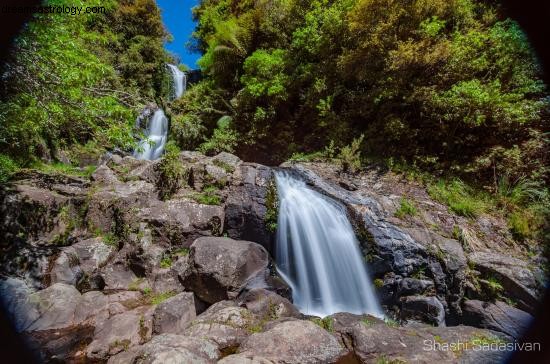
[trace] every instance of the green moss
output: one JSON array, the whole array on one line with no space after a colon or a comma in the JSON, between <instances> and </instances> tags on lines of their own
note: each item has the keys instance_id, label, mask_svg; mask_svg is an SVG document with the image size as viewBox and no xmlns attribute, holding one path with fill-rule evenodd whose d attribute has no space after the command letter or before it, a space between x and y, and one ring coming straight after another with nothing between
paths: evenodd
<instances>
[{"instance_id":1,"label":"green moss","mask_svg":"<svg viewBox=\"0 0 550 364\"><path fill-rule=\"evenodd\" d=\"M266 198L266 212L264 218L264 223L268 231L272 233L276 232L277 228L278 215L279 211L279 204L276 184L274 179L272 178L269 183L267 187Z\"/></svg>"},{"instance_id":2,"label":"green moss","mask_svg":"<svg viewBox=\"0 0 550 364\"><path fill-rule=\"evenodd\" d=\"M374 283L374 286L378 289L382 287L383 287L384 283L385 282L381 279L377 278L378 279L375 279L373 283Z\"/></svg>"},{"instance_id":3,"label":"green moss","mask_svg":"<svg viewBox=\"0 0 550 364\"><path fill-rule=\"evenodd\" d=\"M160 267L164 269L169 268L172 266L173 260L172 262L172 257L168 255L168 256L163 257L160 263Z\"/></svg>"},{"instance_id":4,"label":"green moss","mask_svg":"<svg viewBox=\"0 0 550 364\"><path fill-rule=\"evenodd\" d=\"M70 176L81 177L89 178L95 171L97 167L93 165L87 166L83 168L77 167L70 164L66 164L58 162L50 164L40 163L35 163L32 167L36 169L47 173L56 174L61 174Z\"/></svg>"},{"instance_id":5,"label":"green moss","mask_svg":"<svg viewBox=\"0 0 550 364\"><path fill-rule=\"evenodd\" d=\"M183 247L183 248L176 249L173 253L174 255L179 256L185 256L189 255L189 248L187 248Z\"/></svg>"},{"instance_id":6,"label":"green moss","mask_svg":"<svg viewBox=\"0 0 550 364\"><path fill-rule=\"evenodd\" d=\"M399 322L390 318L385 318L384 321L387 326L395 328L400 326Z\"/></svg>"},{"instance_id":7,"label":"green moss","mask_svg":"<svg viewBox=\"0 0 550 364\"><path fill-rule=\"evenodd\" d=\"M212 162L214 165L219 167L225 170L225 172L231 174L234 172L235 168L231 165L223 161L218 159L214 159Z\"/></svg>"},{"instance_id":8,"label":"green moss","mask_svg":"<svg viewBox=\"0 0 550 364\"><path fill-rule=\"evenodd\" d=\"M334 323L332 318L330 317L327 317L323 318L311 318L312 323L313 322L322 328L328 331L329 332L333 332L334 330Z\"/></svg>"},{"instance_id":9,"label":"green moss","mask_svg":"<svg viewBox=\"0 0 550 364\"><path fill-rule=\"evenodd\" d=\"M203 189L201 193L196 193L191 196L195 201L201 204L208 205L220 205L222 201L220 196L217 195L218 188L212 185L208 185Z\"/></svg>"},{"instance_id":10,"label":"green moss","mask_svg":"<svg viewBox=\"0 0 550 364\"><path fill-rule=\"evenodd\" d=\"M143 292L145 293L147 297L149 302L153 305L157 305L176 295L176 293L172 291L163 292L154 294L150 292L152 291L148 291L148 293Z\"/></svg>"},{"instance_id":11,"label":"green moss","mask_svg":"<svg viewBox=\"0 0 550 364\"><path fill-rule=\"evenodd\" d=\"M375 323L375 321L366 317L361 320L361 322L367 326L373 326Z\"/></svg>"},{"instance_id":12,"label":"green moss","mask_svg":"<svg viewBox=\"0 0 550 364\"><path fill-rule=\"evenodd\" d=\"M395 216L401 219L407 216L415 216L417 213L417 209L412 201L411 201L406 198L401 198L400 202L400 206L398 210L396 211Z\"/></svg>"}]
</instances>

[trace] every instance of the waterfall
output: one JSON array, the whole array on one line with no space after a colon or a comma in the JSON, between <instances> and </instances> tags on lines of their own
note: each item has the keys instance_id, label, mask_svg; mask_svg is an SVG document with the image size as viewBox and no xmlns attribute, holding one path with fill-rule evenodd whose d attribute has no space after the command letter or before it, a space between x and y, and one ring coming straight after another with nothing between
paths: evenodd
<instances>
[{"instance_id":1,"label":"waterfall","mask_svg":"<svg viewBox=\"0 0 550 364\"><path fill-rule=\"evenodd\" d=\"M167 140L168 132L168 120L162 109L158 109L149 120L144 139L140 141L138 147L134 152L134 158L141 159L154 160L159 158L163 154Z\"/></svg>"},{"instance_id":2,"label":"waterfall","mask_svg":"<svg viewBox=\"0 0 550 364\"><path fill-rule=\"evenodd\" d=\"M375 296L365 263L359 249L359 243L356 238L343 206L336 202L307 187L304 182L296 179L283 172L276 172L276 180L279 198L279 210L276 254L277 268L279 272L292 288L294 304L305 314L323 317L338 312L348 312L356 314L368 313L380 317L384 315Z\"/></svg>"},{"instance_id":3,"label":"waterfall","mask_svg":"<svg viewBox=\"0 0 550 364\"><path fill-rule=\"evenodd\" d=\"M173 99L177 99L180 98L185 91L186 90L187 78L186 74L180 70L177 66L170 64L168 64L168 66L172 75L174 88L174 94L175 98Z\"/></svg>"}]
</instances>

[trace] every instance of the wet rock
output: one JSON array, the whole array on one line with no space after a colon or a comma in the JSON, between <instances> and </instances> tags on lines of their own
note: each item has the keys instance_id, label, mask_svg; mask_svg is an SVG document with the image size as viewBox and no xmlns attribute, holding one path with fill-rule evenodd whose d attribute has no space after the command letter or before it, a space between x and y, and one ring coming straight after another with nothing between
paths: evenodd
<instances>
[{"instance_id":1,"label":"wet rock","mask_svg":"<svg viewBox=\"0 0 550 364\"><path fill-rule=\"evenodd\" d=\"M401 298L401 319L416 319L439 326L445 326L445 311L443 305L436 297L416 296L409 296Z\"/></svg>"},{"instance_id":2,"label":"wet rock","mask_svg":"<svg viewBox=\"0 0 550 364\"><path fill-rule=\"evenodd\" d=\"M273 236L266 228L265 224L266 204L266 196L269 182L272 178L272 170L267 167L255 164L247 163L243 163L236 168L234 180L226 201L225 216L225 227L229 237L234 239L251 240L260 244L272 254L274 251L272 245Z\"/></svg>"},{"instance_id":3,"label":"wet rock","mask_svg":"<svg viewBox=\"0 0 550 364\"><path fill-rule=\"evenodd\" d=\"M221 357L221 354L214 343L208 340L202 338L185 336L170 334L164 334L153 337L151 341L141 346L133 348L126 352L123 352L110 358L107 364L119 364L134 363L138 362L143 364L164 363L187 363L208 364L212 363Z\"/></svg>"},{"instance_id":4,"label":"wet rock","mask_svg":"<svg viewBox=\"0 0 550 364\"><path fill-rule=\"evenodd\" d=\"M274 325L273 327L264 332L251 335L240 347L238 353L242 356L256 356L278 362L302 364L313 363L335 363L347 354L347 350L342 346L337 338L315 324L309 321L291 320Z\"/></svg>"},{"instance_id":5,"label":"wet rock","mask_svg":"<svg viewBox=\"0 0 550 364\"><path fill-rule=\"evenodd\" d=\"M91 360L106 360L108 356L117 354L132 347L143 343L149 340L151 336L152 322L152 310L144 307L115 315L99 325L95 329L93 340L87 348L86 353L87 358Z\"/></svg>"},{"instance_id":6,"label":"wet rock","mask_svg":"<svg viewBox=\"0 0 550 364\"><path fill-rule=\"evenodd\" d=\"M464 324L501 332L506 334L516 339L520 338L522 334L526 331L534 317L525 312L499 301L495 303L484 302L475 300L468 300L464 302L463 311L464 316L463 319Z\"/></svg>"},{"instance_id":7,"label":"wet rock","mask_svg":"<svg viewBox=\"0 0 550 364\"><path fill-rule=\"evenodd\" d=\"M251 279L259 275L264 275L268 265L268 255L265 249L256 243L245 241L239 241L227 238L212 238L198 238L191 246L189 256L189 268L186 272L183 280L184 286L195 292L199 298L209 303L213 303L227 299L235 298Z\"/></svg>"},{"instance_id":8,"label":"wet rock","mask_svg":"<svg viewBox=\"0 0 550 364\"><path fill-rule=\"evenodd\" d=\"M153 331L155 334L174 333L174 334L181 333L196 317L196 311L194 298L194 294L190 292L183 292L164 301L155 308L153 316Z\"/></svg>"}]
</instances>

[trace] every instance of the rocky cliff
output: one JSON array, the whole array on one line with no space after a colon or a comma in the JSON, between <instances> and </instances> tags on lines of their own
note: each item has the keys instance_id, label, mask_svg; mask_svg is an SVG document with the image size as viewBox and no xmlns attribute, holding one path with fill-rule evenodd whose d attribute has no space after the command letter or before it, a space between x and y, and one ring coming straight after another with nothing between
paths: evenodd
<instances>
[{"instance_id":1,"label":"rocky cliff","mask_svg":"<svg viewBox=\"0 0 550 364\"><path fill-rule=\"evenodd\" d=\"M341 313L322 319L302 316L291 302L291 291L274 269L274 240L272 216L273 171L270 167L245 162L225 152L210 158L195 152L181 152L179 159L185 170L186 182L167 199L159 192L164 185L159 170L160 161L144 161L113 155L105 158L90 179L23 170L0 191L1 297L17 332L21 332L39 359L46 362L175 363L347 363L398 360L405 362L496 362L505 352L477 352L467 349L476 343L506 343L518 337L529 322L543 286L541 261L524 253L490 217L470 220L453 215L447 208L430 199L423 188L389 173L371 171L356 175L343 175L332 164L287 164L280 166L302 177L313 188L345 205L356 229L380 299L392 321ZM395 217L400 196L415 196L420 212L417 216ZM468 344L461 350L425 350L426 341L441 343L461 342Z\"/></svg>"}]
</instances>

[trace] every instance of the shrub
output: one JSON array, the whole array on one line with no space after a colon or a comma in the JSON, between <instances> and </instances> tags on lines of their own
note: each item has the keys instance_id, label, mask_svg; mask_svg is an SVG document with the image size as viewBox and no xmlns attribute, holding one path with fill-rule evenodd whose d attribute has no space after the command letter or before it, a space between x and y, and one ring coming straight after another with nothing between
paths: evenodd
<instances>
[{"instance_id":1,"label":"shrub","mask_svg":"<svg viewBox=\"0 0 550 364\"><path fill-rule=\"evenodd\" d=\"M484 198L478 194L476 195L472 189L459 179L455 179L449 182L441 180L434 184L428 185L428 192L432 198L447 205L455 213L459 215L472 218L477 216L487 210L487 205Z\"/></svg>"},{"instance_id":2,"label":"shrub","mask_svg":"<svg viewBox=\"0 0 550 364\"><path fill-rule=\"evenodd\" d=\"M359 138L354 139L351 144L342 148L341 149L338 157L340 160L342 171L346 173L349 172L354 173L358 172L361 167L361 150L360 152L361 145L364 139L363 133Z\"/></svg>"},{"instance_id":3,"label":"shrub","mask_svg":"<svg viewBox=\"0 0 550 364\"><path fill-rule=\"evenodd\" d=\"M402 218L406 216L413 216L417 214L417 210L413 202L409 200L406 198L401 198L400 202L400 206L398 210L396 211L395 216L401 219Z\"/></svg>"},{"instance_id":4,"label":"shrub","mask_svg":"<svg viewBox=\"0 0 550 364\"><path fill-rule=\"evenodd\" d=\"M11 176L18 170L18 165L9 157L3 154L0 154L0 183L4 183L8 181Z\"/></svg>"},{"instance_id":5,"label":"shrub","mask_svg":"<svg viewBox=\"0 0 550 364\"><path fill-rule=\"evenodd\" d=\"M159 179L157 185L161 199L168 199L180 188L185 184L186 184L189 177L188 170L183 165L179 158L179 149L173 142L169 142L166 146L166 151L161 161L157 167L160 173Z\"/></svg>"}]
</instances>

